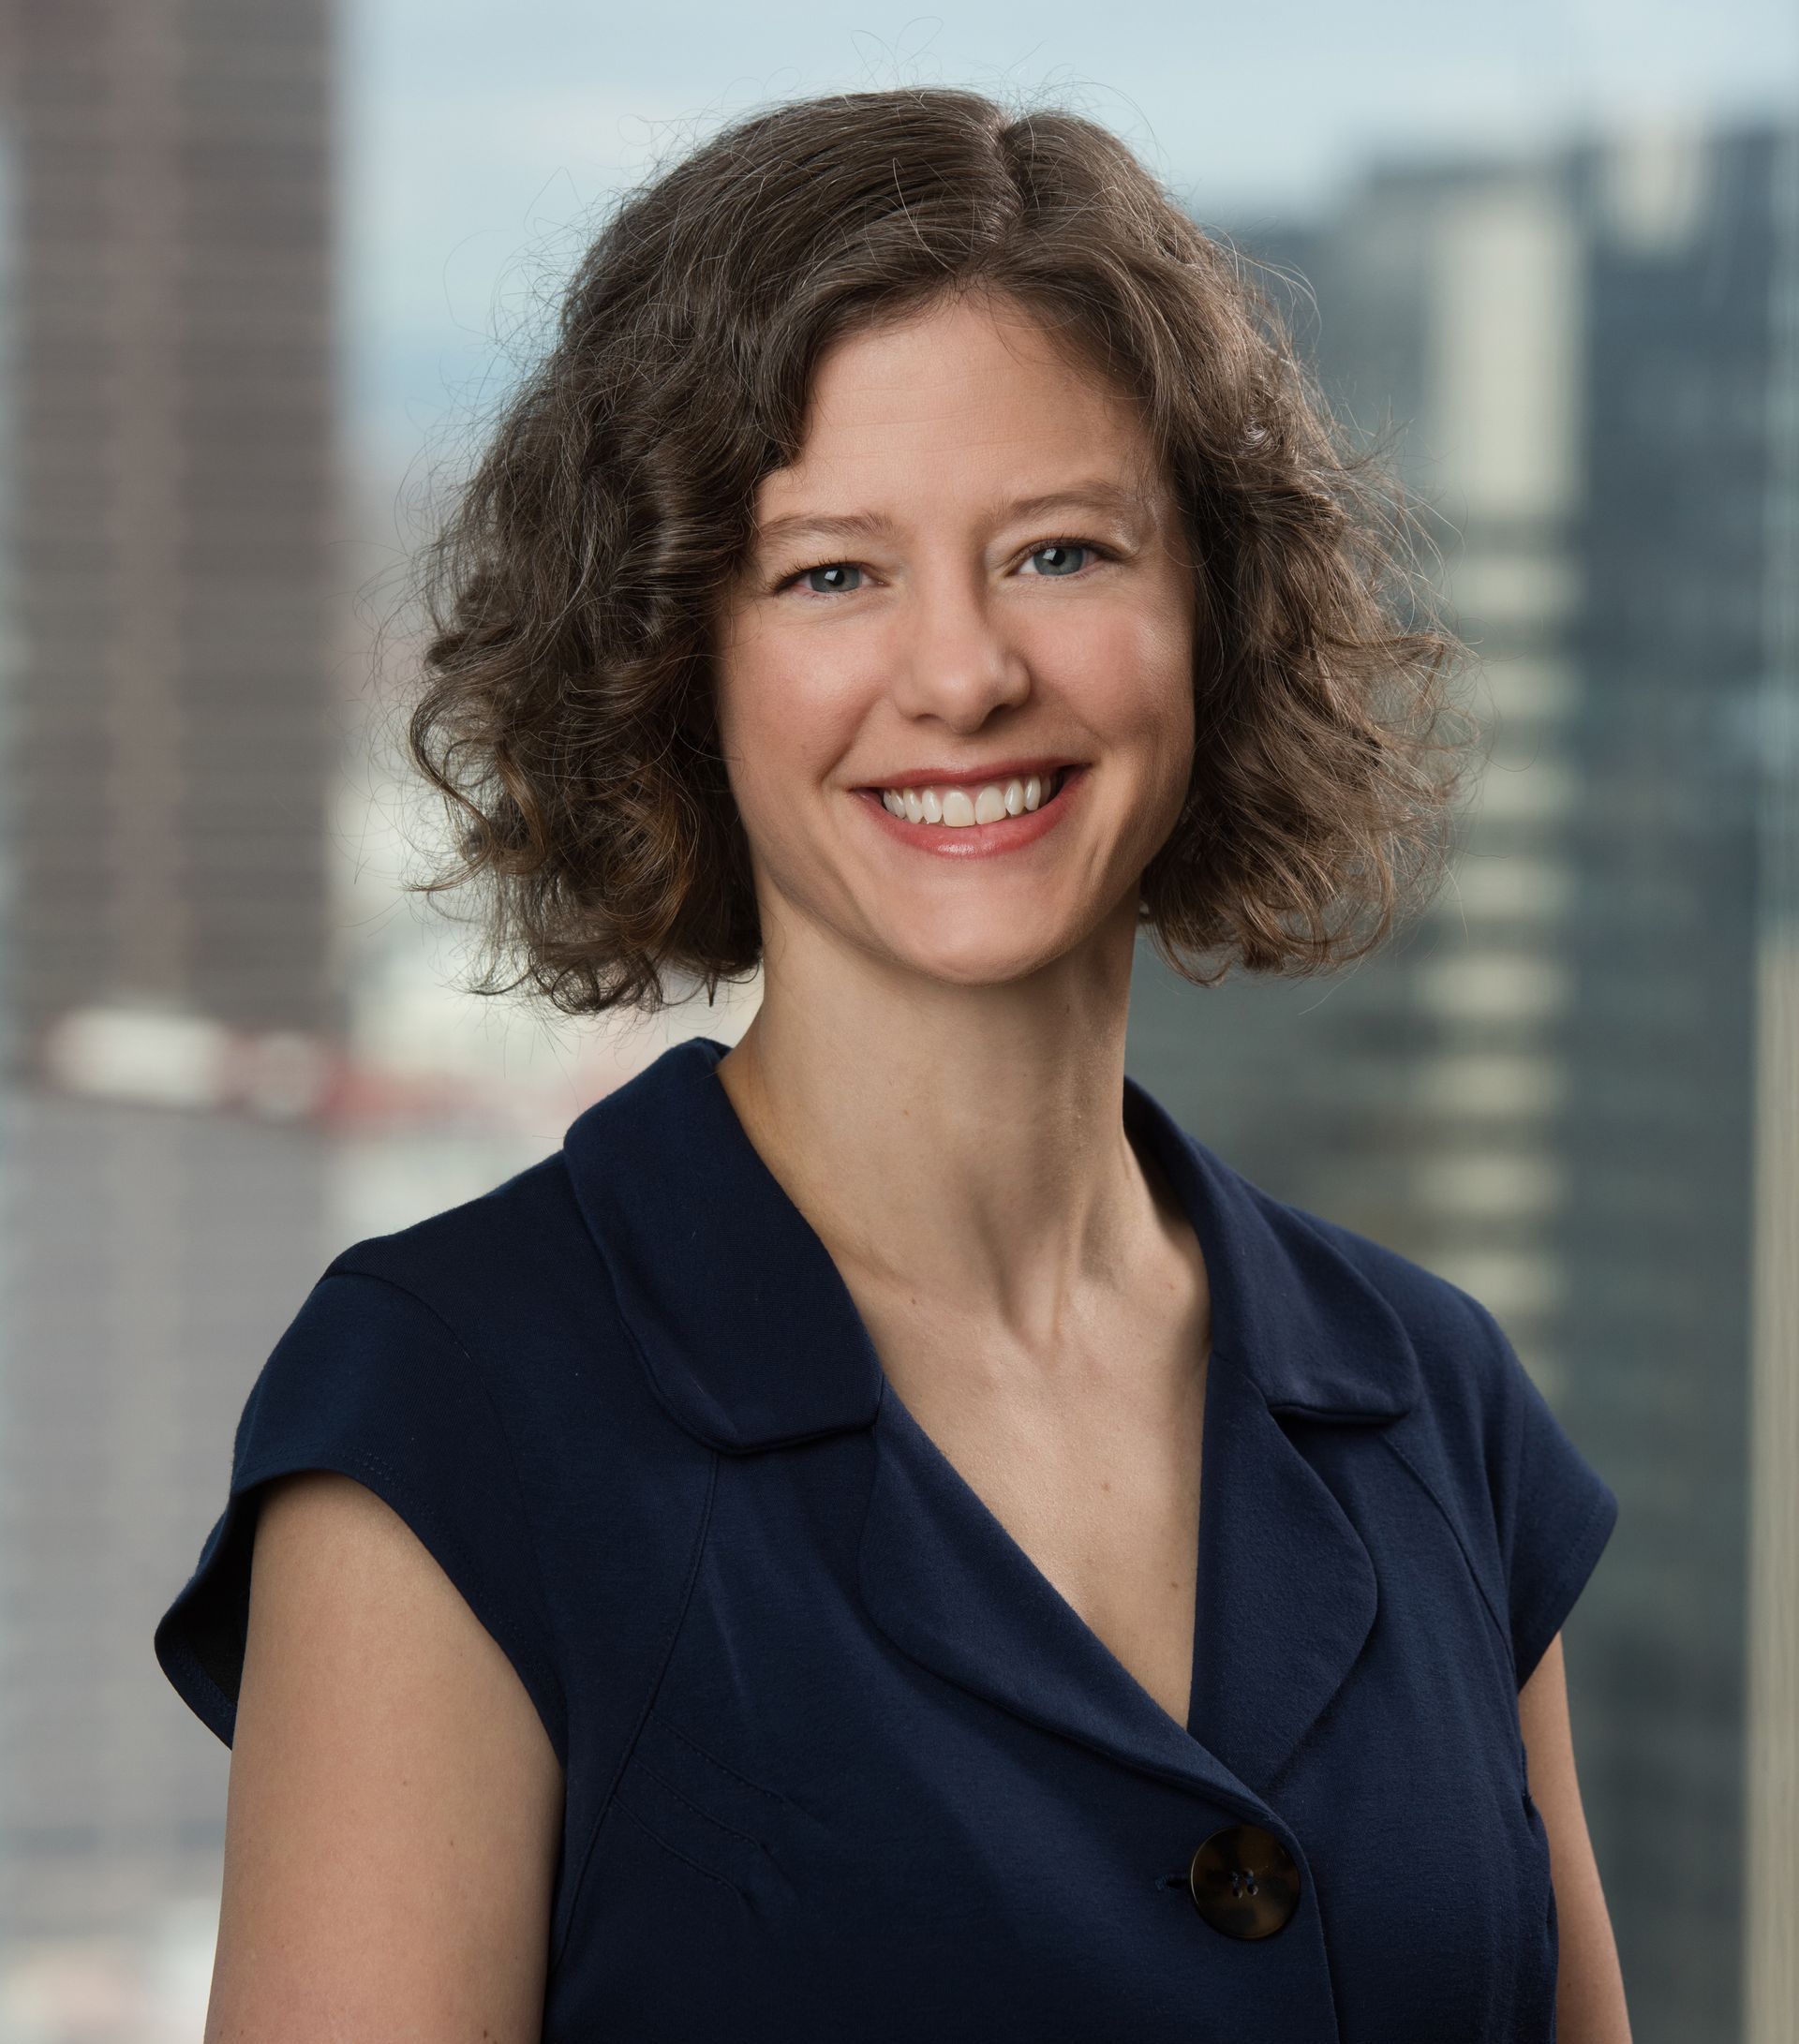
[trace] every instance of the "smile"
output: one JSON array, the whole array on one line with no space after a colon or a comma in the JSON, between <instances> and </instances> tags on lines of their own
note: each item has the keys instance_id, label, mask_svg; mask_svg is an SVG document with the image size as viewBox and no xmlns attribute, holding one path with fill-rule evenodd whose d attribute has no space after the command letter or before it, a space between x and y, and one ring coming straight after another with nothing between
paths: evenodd
<instances>
[{"instance_id":1,"label":"smile","mask_svg":"<svg viewBox=\"0 0 1799 2044\"><path fill-rule=\"evenodd\" d=\"M1058 767L1046 777L1035 775L988 783L978 788L922 786L881 791L883 803L888 813L916 822L959 828L993 822L1036 809L1054 795L1069 769Z\"/></svg>"},{"instance_id":2,"label":"smile","mask_svg":"<svg viewBox=\"0 0 1799 2044\"><path fill-rule=\"evenodd\" d=\"M865 788L855 792L878 828L895 841L930 853L962 858L989 856L1020 850L1043 838L1079 806L1078 795L1090 775L1086 766L1071 765L1053 770L1048 777L1021 776L972 787L925 785L897 789Z\"/></svg>"}]
</instances>

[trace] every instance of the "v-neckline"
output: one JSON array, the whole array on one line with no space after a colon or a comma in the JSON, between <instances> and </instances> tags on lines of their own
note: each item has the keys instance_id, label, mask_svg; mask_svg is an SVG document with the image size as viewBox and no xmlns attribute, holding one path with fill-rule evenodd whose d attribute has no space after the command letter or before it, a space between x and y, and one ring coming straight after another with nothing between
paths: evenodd
<instances>
[{"instance_id":1,"label":"v-neckline","mask_svg":"<svg viewBox=\"0 0 1799 2044\"><path fill-rule=\"evenodd\" d=\"M1185 1716L1178 1720L1130 1670L1034 1560L907 1404L888 1371L855 1296L825 1241L785 1194L828 1266L879 1384L874 1430L912 1454L929 1478L923 1489L945 1504L961 1523L954 1531L975 1547L995 1541L1033 1590L1037 1606L1056 1616L1157 1721L1185 1740L1196 1740L1207 1641L1202 1619L1207 1604L1210 1501L1215 1489L1206 1464L1215 1457L1214 1383L1218 1372L1219 1277L1224 1253L1191 1178L1171 1156L1153 1103L1124 1075L1121 1100L1122 1123L1146 1174L1152 1167L1192 1232L1205 1274L1209 1342L1200 1430L1200 1493L1193 1557L1192 1627ZM725 1112L772 1183L780 1185L772 1167L755 1148L717 1070L722 1054L713 1054L711 1077Z\"/></svg>"},{"instance_id":2,"label":"v-neckline","mask_svg":"<svg viewBox=\"0 0 1799 2044\"><path fill-rule=\"evenodd\" d=\"M876 1367L880 1388L874 1429L937 1479L925 1488L951 1509L961 1523L954 1530L972 1543L995 1542L1039 1593L1038 1602L1052 1610L1164 1726L1196 1742L1207 1646L1204 1614L1208 1599L1207 1558L1216 1543L1209 1534L1220 1429L1214 1423L1218 1370L1219 1275L1224 1252L1189 1179L1167 1152L1155 1117L1126 1076L1122 1108L1126 1133L1137 1138L1193 1234L1206 1278L1208 1341L1200 1430L1200 1492L1193 1560L1192 1626L1185 1715L1178 1720L1131 1671L1045 1572L908 1405L889 1373L835 1258L829 1260Z\"/></svg>"},{"instance_id":3,"label":"v-neckline","mask_svg":"<svg viewBox=\"0 0 1799 2044\"><path fill-rule=\"evenodd\" d=\"M854 1567L858 1597L872 1622L907 1659L1021 1719L1137 1769L1251 1808L1343 1685L1374 1627L1379 1598L1374 1560L1356 1523L1309 1456L1306 1429L1320 1424L1363 1436L1375 1455L1382 1429L1419 1404L1422 1373L1403 1311L1367 1266L1386 1255L1259 1192L1185 1131L1127 1074L1123 1110L1131 1128L1145 1127L1203 1252L1212 1296L1212 1346L1202 1423L1203 1478L1197 1554L1195 1657L1185 1729L1126 1672L918 1430L887 1407L878 1357L834 1263L750 1141L715 1074L728 1045L702 1037L667 1051L647 1071L585 1111L566 1134L563 1154L576 1197L655 1400L690 1435L727 1458L803 1449L858 1434L873 1450Z\"/></svg>"},{"instance_id":4,"label":"v-neckline","mask_svg":"<svg viewBox=\"0 0 1799 2044\"><path fill-rule=\"evenodd\" d=\"M1187 1703L1184 1719L1177 1719L1137 1678L1059 1588L914 1413L883 1365L881 1402L874 1423L901 1452L923 1460L936 1480L929 1489L956 1502L966 1535L999 1542L1018 1568L1024 1570L1063 1618L1117 1672L1148 1710L1186 1737L1197 1740L1196 1716L1200 1695L1204 1645L1202 1616L1206 1602L1209 1502L1213 1490L1205 1464L1217 1438L1212 1420L1215 1355L1208 1357L1202 1400L1200 1498L1196 1532L1191 1645L1188 1660Z\"/></svg>"}]
</instances>

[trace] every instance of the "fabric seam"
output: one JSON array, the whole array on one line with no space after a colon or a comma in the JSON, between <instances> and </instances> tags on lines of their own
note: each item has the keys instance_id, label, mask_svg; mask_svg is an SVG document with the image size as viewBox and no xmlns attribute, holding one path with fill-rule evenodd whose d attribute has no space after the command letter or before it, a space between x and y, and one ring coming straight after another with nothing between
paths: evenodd
<instances>
[{"instance_id":1,"label":"fabric seam","mask_svg":"<svg viewBox=\"0 0 1799 2044\"><path fill-rule=\"evenodd\" d=\"M707 1540L721 1455L712 1448L704 1498L683 1586L635 1724L617 1758L606 1793L600 1801L573 1872L567 1897L565 1920L555 1937L549 1963L552 1975L560 1963L578 1916L580 1899L594 1859L598 1842L610 1808L618 1799L619 1783L635 1752L654 1705L691 1603Z\"/></svg>"},{"instance_id":2,"label":"fabric seam","mask_svg":"<svg viewBox=\"0 0 1799 2044\"><path fill-rule=\"evenodd\" d=\"M1583 1581L1594 1566L1603 1543L1595 1543L1594 1535L1600 1523L1611 1524L1614 1500L1609 1493L1597 1496L1592 1506L1569 1539L1565 1564L1529 1610L1527 1623L1521 1622L1519 1632L1527 1638L1534 1637L1543 1614L1557 1607L1569 1582ZM1542 1660L1540 1651L1530 1672Z\"/></svg>"},{"instance_id":3,"label":"fabric seam","mask_svg":"<svg viewBox=\"0 0 1799 2044\"><path fill-rule=\"evenodd\" d=\"M751 1834L741 1830L706 1810L663 1775L639 1752L633 1752L632 1765L649 1776L679 1802L706 1823L728 1836L753 1846L758 1852L766 1853L766 1843Z\"/></svg>"},{"instance_id":4,"label":"fabric seam","mask_svg":"<svg viewBox=\"0 0 1799 2044\"><path fill-rule=\"evenodd\" d=\"M171 1635L166 1651L195 1690L204 1697L209 1707L203 1716L209 1729L229 1746L235 1728L236 1703L215 1680L179 1633Z\"/></svg>"},{"instance_id":5,"label":"fabric seam","mask_svg":"<svg viewBox=\"0 0 1799 2044\"><path fill-rule=\"evenodd\" d=\"M780 1792L755 1782L721 1760L702 1747L663 1711L658 1707L650 1713L662 1727L698 1757L731 1780L777 1804L789 1805L792 1800Z\"/></svg>"},{"instance_id":6,"label":"fabric seam","mask_svg":"<svg viewBox=\"0 0 1799 2044\"><path fill-rule=\"evenodd\" d=\"M1494 1608L1492 1597L1469 1549L1467 1542L1454 1518L1412 1459L1389 1433L1383 1433L1382 1440L1431 1501L1451 1533L1498 1636L1509 1664L1515 1665L1509 1627Z\"/></svg>"},{"instance_id":7,"label":"fabric seam","mask_svg":"<svg viewBox=\"0 0 1799 2044\"><path fill-rule=\"evenodd\" d=\"M684 1865L727 1889L743 1901L742 1890L725 1877L712 1870L705 1867L664 1839L640 1815L634 1811L623 1797L615 1796L616 1806L636 1825L654 1843Z\"/></svg>"}]
</instances>

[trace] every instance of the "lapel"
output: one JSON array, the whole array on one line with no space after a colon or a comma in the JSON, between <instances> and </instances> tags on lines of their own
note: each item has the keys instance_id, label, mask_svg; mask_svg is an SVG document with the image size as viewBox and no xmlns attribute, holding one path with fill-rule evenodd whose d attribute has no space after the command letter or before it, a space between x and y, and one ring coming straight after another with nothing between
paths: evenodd
<instances>
[{"instance_id":1,"label":"lapel","mask_svg":"<svg viewBox=\"0 0 1799 2044\"><path fill-rule=\"evenodd\" d=\"M1345 1682L1375 1621L1376 1577L1364 1541L1281 1422L1286 1415L1373 1430L1412 1408L1420 1387L1415 1352L1395 1311L1315 1219L1261 1192L1190 1135L1133 1079L1124 1080L1124 1115L1139 1143L1152 1145L1195 1226L1212 1285L1212 1348L1205 1400L1193 1703L1185 1726L1163 1711L1063 1599L918 1426L885 1378L861 1319L826 1251L751 1146L714 1072L727 1046L700 1037L677 1045L576 1120L564 1143L572 1180L657 1397L680 1425L721 1452L745 1455L868 1427L877 1447L859 1554L859 1592L875 1624L908 1656L1018 1716L1156 1776L1272 1816L1265 1800L1281 1769Z\"/></svg>"},{"instance_id":2,"label":"lapel","mask_svg":"<svg viewBox=\"0 0 1799 2044\"><path fill-rule=\"evenodd\" d=\"M673 1418L706 1444L731 1454L763 1451L871 1424L885 1380L873 1345L828 1252L751 1146L715 1071L728 1045L696 1037L678 1044L575 1119L562 1146L578 1202L609 1271L621 1312L658 1398Z\"/></svg>"}]
</instances>

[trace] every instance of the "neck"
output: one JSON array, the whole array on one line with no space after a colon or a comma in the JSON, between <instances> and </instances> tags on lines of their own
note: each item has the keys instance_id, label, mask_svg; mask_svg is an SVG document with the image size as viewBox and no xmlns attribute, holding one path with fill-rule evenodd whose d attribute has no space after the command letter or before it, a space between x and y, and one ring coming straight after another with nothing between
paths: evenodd
<instances>
[{"instance_id":1,"label":"neck","mask_svg":"<svg viewBox=\"0 0 1799 2044\"><path fill-rule=\"evenodd\" d=\"M1089 1311L1094 1293L1124 1285L1168 1228L1163 1192L1137 1158L1122 1122L1125 1033L1135 926L1133 911L1039 974L1005 985L972 987L846 971L787 970L766 970L763 1006L718 1071L746 1133L840 1267L900 1296L927 1286L937 1307L985 1326L1000 1321L1026 1342L1046 1341L1069 1315Z\"/></svg>"}]
</instances>

